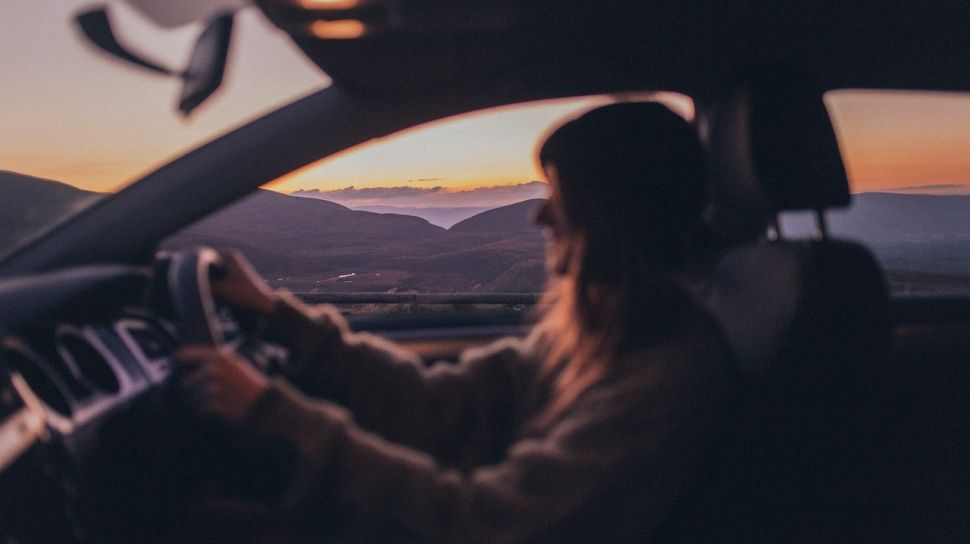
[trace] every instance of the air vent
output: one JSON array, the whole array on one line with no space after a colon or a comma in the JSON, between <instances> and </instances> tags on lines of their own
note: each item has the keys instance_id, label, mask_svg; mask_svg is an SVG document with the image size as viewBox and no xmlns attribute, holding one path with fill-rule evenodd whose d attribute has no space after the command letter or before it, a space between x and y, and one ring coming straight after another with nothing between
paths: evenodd
<instances>
[{"instance_id":1,"label":"air vent","mask_svg":"<svg viewBox=\"0 0 970 544\"><path fill-rule=\"evenodd\" d=\"M141 326L126 326L126 330L137 345L147 360L154 361L168 357L175 348L176 344L174 340L165 333L157 328L146 325Z\"/></svg>"},{"instance_id":2,"label":"air vent","mask_svg":"<svg viewBox=\"0 0 970 544\"><path fill-rule=\"evenodd\" d=\"M127 348L133 355L141 370L152 383L161 383L166 380L170 372L171 363L169 358L178 346L173 328L166 322L150 316L134 316L116 323L115 329Z\"/></svg>"},{"instance_id":3,"label":"air vent","mask_svg":"<svg viewBox=\"0 0 970 544\"><path fill-rule=\"evenodd\" d=\"M37 397L46 404L49 409L68 418L72 413L72 408L69 399L69 388L62 377L58 376L40 357L19 345L5 344L0 355L3 363L20 374Z\"/></svg>"},{"instance_id":4,"label":"air vent","mask_svg":"<svg viewBox=\"0 0 970 544\"><path fill-rule=\"evenodd\" d=\"M113 394L120 392L120 383L114 370L105 357L81 332L70 328L64 328L58 331L57 338L58 353L63 357L68 366L72 368L76 376L86 384L101 392Z\"/></svg>"}]
</instances>

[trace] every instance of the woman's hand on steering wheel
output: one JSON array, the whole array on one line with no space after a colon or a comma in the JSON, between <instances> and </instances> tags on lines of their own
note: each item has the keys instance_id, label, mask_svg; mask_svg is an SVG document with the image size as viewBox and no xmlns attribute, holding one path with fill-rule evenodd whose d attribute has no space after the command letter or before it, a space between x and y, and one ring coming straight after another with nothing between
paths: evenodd
<instances>
[{"instance_id":1,"label":"woman's hand on steering wheel","mask_svg":"<svg viewBox=\"0 0 970 544\"><path fill-rule=\"evenodd\" d=\"M195 345L181 348L176 354L174 358L178 372L178 385L195 411L201 415L239 425L243 424L252 408L269 387L269 380L264 374L255 369L232 349L226 346L218 347Z\"/></svg>"},{"instance_id":2,"label":"woman's hand on steering wheel","mask_svg":"<svg viewBox=\"0 0 970 544\"><path fill-rule=\"evenodd\" d=\"M227 343L217 312L216 300L241 311L264 315L271 313L277 302L277 296L239 252L233 250L218 252L208 248L200 248L194 251L174 255L169 273L170 290L177 295L174 299L186 345L175 354L174 361L176 369L173 379L187 401L198 414L239 424L243 422L250 408L268 387L268 378L238 352L239 344Z\"/></svg>"},{"instance_id":3,"label":"woman's hand on steering wheel","mask_svg":"<svg viewBox=\"0 0 970 544\"><path fill-rule=\"evenodd\" d=\"M221 259L220 273L210 281L213 295L224 303L239 309L253 311L263 315L271 314L277 302L277 296L265 281L261 278L253 267L238 250L225 250L219 252Z\"/></svg>"}]
</instances>

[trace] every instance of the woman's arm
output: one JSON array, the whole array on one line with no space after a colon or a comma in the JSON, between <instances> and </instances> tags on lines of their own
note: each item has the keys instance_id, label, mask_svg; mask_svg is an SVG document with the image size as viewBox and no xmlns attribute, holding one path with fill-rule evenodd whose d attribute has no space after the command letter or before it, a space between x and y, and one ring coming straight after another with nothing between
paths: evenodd
<instances>
[{"instance_id":1,"label":"woman's arm","mask_svg":"<svg viewBox=\"0 0 970 544\"><path fill-rule=\"evenodd\" d=\"M625 500L636 500L636 519L603 519L595 522L627 530L631 524L646 530L659 525L695 463L725 384L716 353L707 362L685 358L682 351L653 354L641 363L657 369L593 389L551 428L515 443L500 462L465 473L443 467L430 456L377 437L356 425L348 412L331 403L311 401L286 385L276 384L260 400L251 413L249 428L258 436L282 440L297 447L302 464L289 494L290 505L314 512L304 501L323 487L352 508L396 523L421 537L440 542L515 542L552 535L557 531L572 531L570 524L617 492ZM618 515L608 509L604 515Z\"/></svg>"},{"instance_id":2,"label":"woman's arm","mask_svg":"<svg viewBox=\"0 0 970 544\"><path fill-rule=\"evenodd\" d=\"M446 458L455 455L454 445L463 442L484 451L489 447L481 441L502 442L495 438L507 433L514 408L534 382L536 369L526 358L520 342L511 339L466 353L457 364L439 364L428 368L413 354L391 343L367 334L353 334L337 310L329 305L310 307L289 294L272 291L239 252L227 251L222 254L226 270L224 277L212 283L215 295L229 304L263 314L267 320L266 337L290 349L290 357L283 371L288 380L304 392L336 401L352 411L358 424L385 437ZM448 444L442 443L442 437L449 437Z\"/></svg>"},{"instance_id":3,"label":"woman's arm","mask_svg":"<svg viewBox=\"0 0 970 544\"><path fill-rule=\"evenodd\" d=\"M287 295L283 295L270 317L269 335L291 348L291 361L285 371L288 380L307 394L332 400L350 409L357 424L386 438L444 457L454 454L455 444L467 441L479 442L478 449L489 449L488 445L479 443L486 439L503 444L525 394L534 386L538 368L526 357L521 341L509 339L467 351L457 363L439 363L425 367L416 355L373 335L351 332L342 316L331 306L310 307ZM448 437L447 444L441 438Z\"/></svg>"}]
</instances>

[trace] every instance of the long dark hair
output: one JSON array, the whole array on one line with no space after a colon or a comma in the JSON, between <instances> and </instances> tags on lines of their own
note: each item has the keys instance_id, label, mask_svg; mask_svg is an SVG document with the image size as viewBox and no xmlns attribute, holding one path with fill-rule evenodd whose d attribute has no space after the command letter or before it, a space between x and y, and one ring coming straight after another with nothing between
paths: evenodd
<instances>
[{"instance_id":1,"label":"long dark hair","mask_svg":"<svg viewBox=\"0 0 970 544\"><path fill-rule=\"evenodd\" d=\"M686 305L676 276L688 257L689 241L702 226L702 213L706 198L706 171L704 155L693 127L660 103L642 102L615 104L595 109L554 129L542 145L537 158L544 171L556 171L550 182L556 183L570 261L562 275L551 275L543 303L541 317L530 338L542 361L543 374L555 382L550 403L540 422L549 425L591 386L607 376L624 353L649 344L663 335Z\"/></svg>"}]
</instances>

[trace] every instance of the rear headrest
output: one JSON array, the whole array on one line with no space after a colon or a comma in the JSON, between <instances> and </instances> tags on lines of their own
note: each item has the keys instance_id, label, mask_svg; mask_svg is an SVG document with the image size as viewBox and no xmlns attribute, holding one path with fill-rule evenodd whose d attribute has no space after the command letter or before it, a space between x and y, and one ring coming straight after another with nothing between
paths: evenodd
<instances>
[{"instance_id":1,"label":"rear headrest","mask_svg":"<svg viewBox=\"0 0 970 544\"><path fill-rule=\"evenodd\" d=\"M848 182L835 135L822 98L822 92L804 72L790 68L772 67L753 72L718 100L712 113L709 134L711 158L716 184L712 192L716 206L732 207L737 212L765 215L784 210L822 209L849 205L850 199Z\"/></svg>"}]
</instances>

